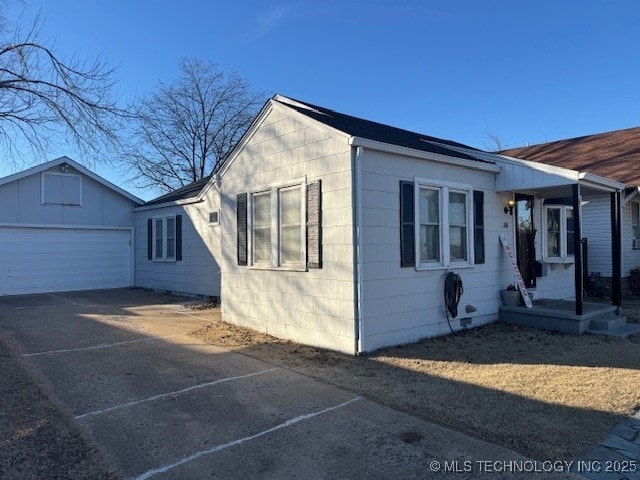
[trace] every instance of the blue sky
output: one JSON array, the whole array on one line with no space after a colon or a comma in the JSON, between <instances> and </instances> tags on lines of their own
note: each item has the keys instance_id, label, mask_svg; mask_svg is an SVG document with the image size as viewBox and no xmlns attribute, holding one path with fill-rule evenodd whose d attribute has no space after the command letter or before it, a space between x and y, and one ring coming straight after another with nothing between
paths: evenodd
<instances>
[{"instance_id":1,"label":"blue sky","mask_svg":"<svg viewBox=\"0 0 640 480\"><path fill-rule=\"evenodd\" d=\"M640 3L633 1L459 1L271 1L63 0L27 3L26 17L42 9L45 19L41 37L63 57L78 53L87 57L102 55L118 67L118 94L123 101L151 90L157 82L174 80L181 57L214 59L224 70L236 70L267 97L277 92L347 113L483 148L493 148L487 134L497 135L505 145L513 147L640 125L640 67L637 50L640 45ZM122 174L97 166L97 172L146 199L154 194L134 189ZM32 164L66 154L82 162L72 151L55 150L45 159L34 159ZM4 167L0 174L10 173L15 167Z\"/></svg>"}]
</instances>

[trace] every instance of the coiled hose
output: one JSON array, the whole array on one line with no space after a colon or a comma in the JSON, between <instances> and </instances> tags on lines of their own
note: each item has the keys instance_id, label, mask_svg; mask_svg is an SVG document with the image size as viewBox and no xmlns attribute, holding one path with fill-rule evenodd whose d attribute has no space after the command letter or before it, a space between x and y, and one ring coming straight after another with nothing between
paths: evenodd
<instances>
[{"instance_id":1,"label":"coiled hose","mask_svg":"<svg viewBox=\"0 0 640 480\"><path fill-rule=\"evenodd\" d=\"M447 319L451 332L454 333L453 329L450 322L449 315L453 318L457 317L458 309L458 305L463 292L463 284L460 275L450 272L449 272L445 278L444 291L444 298L447 315Z\"/></svg>"}]
</instances>

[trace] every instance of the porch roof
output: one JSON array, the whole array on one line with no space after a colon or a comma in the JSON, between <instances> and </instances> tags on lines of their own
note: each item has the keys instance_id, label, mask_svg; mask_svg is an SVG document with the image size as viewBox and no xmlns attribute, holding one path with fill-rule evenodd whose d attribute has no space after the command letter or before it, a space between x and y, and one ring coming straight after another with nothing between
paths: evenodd
<instances>
[{"instance_id":1,"label":"porch roof","mask_svg":"<svg viewBox=\"0 0 640 480\"><path fill-rule=\"evenodd\" d=\"M542 193L546 196L563 196L571 193L571 185L580 184L585 191L614 192L625 189L625 185L616 181L593 174L511 157L504 155L487 152L469 150L455 146L449 146L450 149L458 150L462 153L474 156L481 160L494 163L502 168L496 177L496 191L513 191L535 193Z\"/></svg>"}]
</instances>

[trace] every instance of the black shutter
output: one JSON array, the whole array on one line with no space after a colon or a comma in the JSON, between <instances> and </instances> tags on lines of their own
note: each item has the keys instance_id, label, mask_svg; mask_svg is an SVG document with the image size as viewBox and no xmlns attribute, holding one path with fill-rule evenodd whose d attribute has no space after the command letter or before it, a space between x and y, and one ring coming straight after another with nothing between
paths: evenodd
<instances>
[{"instance_id":1,"label":"black shutter","mask_svg":"<svg viewBox=\"0 0 640 480\"><path fill-rule=\"evenodd\" d=\"M148 260L153 260L153 221L150 217L147 221L147 254Z\"/></svg>"},{"instance_id":2,"label":"black shutter","mask_svg":"<svg viewBox=\"0 0 640 480\"><path fill-rule=\"evenodd\" d=\"M485 264L485 252L484 229L484 191L473 191L474 224L474 264Z\"/></svg>"},{"instance_id":3,"label":"black shutter","mask_svg":"<svg viewBox=\"0 0 640 480\"><path fill-rule=\"evenodd\" d=\"M175 238L176 248L176 261L182 261L182 215L176 215L175 220L175 232L176 240Z\"/></svg>"},{"instance_id":4,"label":"black shutter","mask_svg":"<svg viewBox=\"0 0 640 480\"><path fill-rule=\"evenodd\" d=\"M400 245L401 267L410 267L415 266L415 241L414 218L414 186L413 182L407 181L400 181Z\"/></svg>"},{"instance_id":5,"label":"black shutter","mask_svg":"<svg viewBox=\"0 0 640 480\"><path fill-rule=\"evenodd\" d=\"M237 194L237 264L241 266L247 266L247 193Z\"/></svg>"},{"instance_id":6,"label":"black shutter","mask_svg":"<svg viewBox=\"0 0 640 480\"><path fill-rule=\"evenodd\" d=\"M316 182L307 184L306 197L306 241L307 263L307 268L322 268L322 231L321 218L322 214L321 201L321 180Z\"/></svg>"}]
</instances>

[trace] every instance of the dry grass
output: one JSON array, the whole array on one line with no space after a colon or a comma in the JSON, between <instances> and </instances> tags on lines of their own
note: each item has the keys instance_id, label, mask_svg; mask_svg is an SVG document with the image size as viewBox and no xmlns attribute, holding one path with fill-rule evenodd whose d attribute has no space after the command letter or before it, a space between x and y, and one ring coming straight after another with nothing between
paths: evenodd
<instances>
[{"instance_id":1,"label":"dry grass","mask_svg":"<svg viewBox=\"0 0 640 480\"><path fill-rule=\"evenodd\" d=\"M576 459L602 440L616 423L640 406L640 338L629 340L591 335L576 337L524 328L495 324L453 335L425 340L411 345L386 349L367 356L353 357L284 341L246 329L216 321L193 334L211 343L240 351L274 364L284 366L357 393L388 406L504 446L540 460ZM636 301L634 313L624 310L630 319L640 316L640 302Z\"/></svg>"},{"instance_id":2,"label":"dry grass","mask_svg":"<svg viewBox=\"0 0 640 480\"><path fill-rule=\"evenodd\" d=\"M63 412L61 408L52 401L21 362L4 343L0 341L0 435L0 478L7 479L63 478L68 479L113 479L118 478L107 467L98 451L75 424L72 418Z\"/></svg>"}]
</instances>

